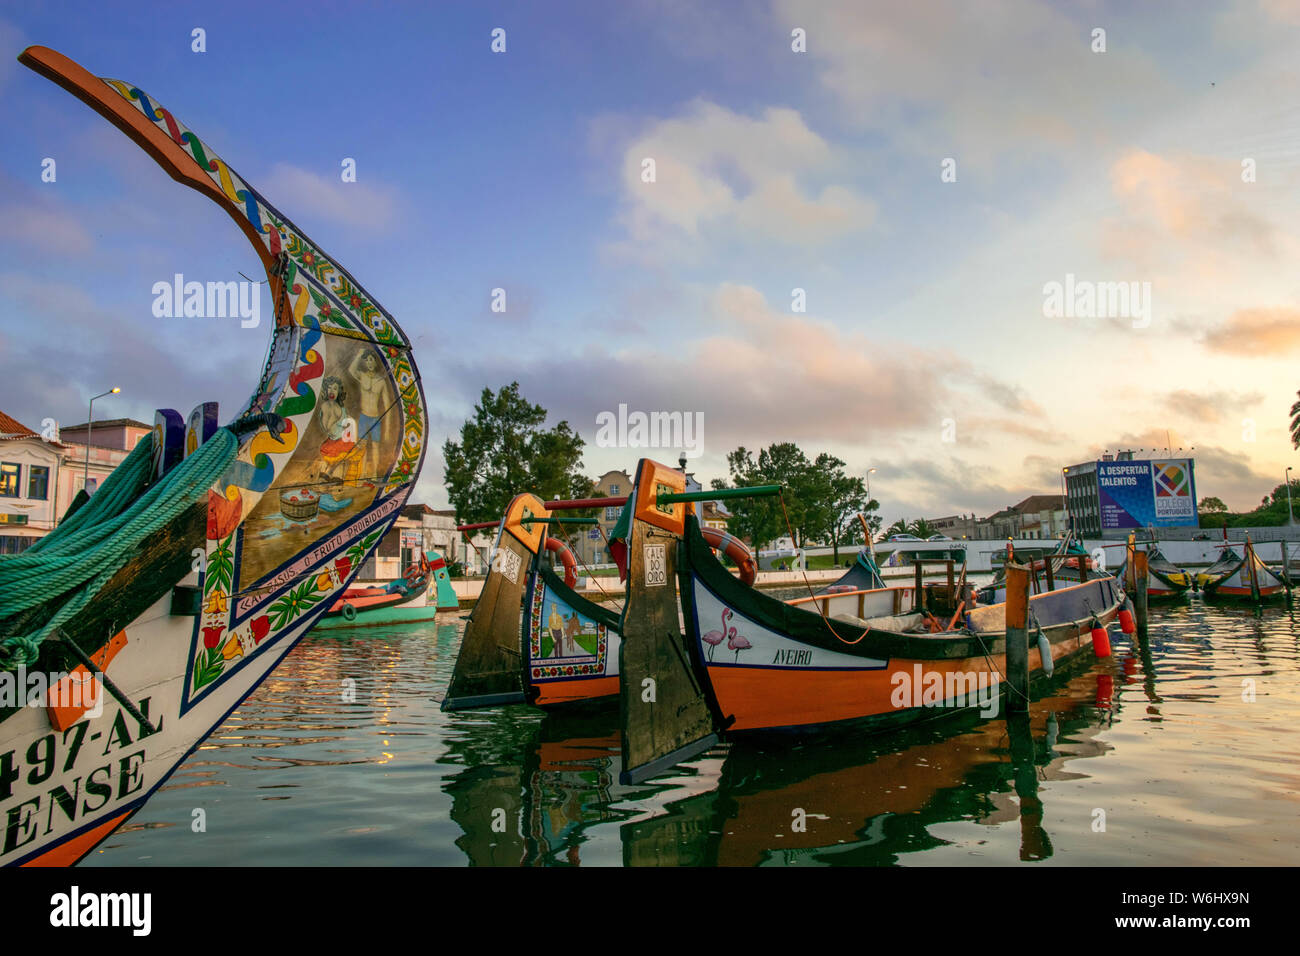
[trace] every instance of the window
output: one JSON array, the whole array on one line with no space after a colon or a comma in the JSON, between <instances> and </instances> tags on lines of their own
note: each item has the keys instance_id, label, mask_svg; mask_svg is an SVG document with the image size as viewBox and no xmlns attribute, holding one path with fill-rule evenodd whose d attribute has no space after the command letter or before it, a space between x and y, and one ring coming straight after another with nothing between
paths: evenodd
<instances>
[{"instance_id":1,"label":"window","mask_svg":"<svg viewBox=\"0 0 1300 956\"><path fill-rule=\"evenodd\" d=\"M18 554L24 551L39 539L34 537L20 536L8 536L0 535L0 554Z\"/></svg>"},{"instance_id":2,"label":"window","mask_svg":"<svg viewBox=\"0 0 1300 956\"><path fill-rule=\"evenodd\" d=\"M17 463L0 462L0 496L9 497L19 497L20 467Z\"/></svg>"},{"instance_id":3,"label":"window","mask_svg":"<svg viewBox=\"0 0 1300 956\"><path fill-rule=\"evenodd\" d=\"M605 510L605 521L616 521L619 519L622 508L615 506L613 507L607 507Z\"/></svg>"},{"instance_id":4,"label":"window","mask_svg":"<svg viewBox=\"0 0 1300 956\"><path fill-rule=\"evenodd\" d=\"M49 467L45 466L30 466L29 471L27 498L32 499L46 500L48 496Z\"/></svg>"},{"instance_id":5,"label":"window","mask_svg":"<svg viewBox=\"0 0 1300 956\"><path fill-rule=\"evenodd\" d=\"M620 492L620 484L611 484L609 487L609 496L618 496Z\"/></svg>"}]
</instances>

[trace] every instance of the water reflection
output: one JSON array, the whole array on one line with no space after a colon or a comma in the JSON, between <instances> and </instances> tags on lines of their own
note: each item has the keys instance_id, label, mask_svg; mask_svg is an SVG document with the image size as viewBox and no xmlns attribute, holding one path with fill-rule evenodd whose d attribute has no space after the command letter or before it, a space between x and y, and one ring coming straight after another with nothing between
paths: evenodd
<instances>
[{"instance_id":1,"label":"water reflection","mask_svg":"<svg viewBox=\"0 0 1300 956\"><path fill-rule=\"evenodd\" d=\"M1082 776L1081 771L1064 769L1067 762L1104 753L1107 747L1095 738L1115 708L1109 690L1115 665L1104 661L1085 673L1057 679L1022 717L1009 721L957 715L882 737L847 732L811 739L744 740L722 745L671 776L636 786L619 786L619 740L612 716L521 721L522 708L507 708L452 745L453 761L465 767L446 784L453 797L452 817L465 834L456 842L474 865L576 865L584 862L584 848L597 828L617 828L624 864L641 866L890 865L939 844L931 825L949 821L969 821L991 826L1019 818L1021 830L1020 860L1043 860L1053 855L1052 839L1044 826L1040 780Z\"/></svg>"},{"instance_id":2,"label":"water reflection","mask_svg":"<svg viewBox=\"0 0 1300 956\"><path fill-rule=\"evenodd\" d=\"M1300 632L1291 609L1215 608L1191 597L1185 604L1154 610L1147 638L1113 637L1114 659L1087 662L1041 686L1026 718L1010 722L962 715L878 737L846 732L813 739L742 740L720 746L671 774L637 786L621 786L617 721L612 713L553 718L521 706L443 715L440 709L464 624L456 614L431 625L323 632L308 638L87 864L492 865L999 865L1294 864L1300 851L1295 822L1300 800ZM207 832L192 829L193 811L206 811Z\"/></svg>"}]
</instances>

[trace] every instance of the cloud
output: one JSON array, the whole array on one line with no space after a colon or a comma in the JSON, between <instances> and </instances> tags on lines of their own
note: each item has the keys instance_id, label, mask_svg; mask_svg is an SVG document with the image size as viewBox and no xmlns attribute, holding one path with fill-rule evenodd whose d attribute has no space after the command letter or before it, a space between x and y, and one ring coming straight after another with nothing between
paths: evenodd
<instances>
[{"instance_id":1,"label":"cloud","mask_svg":"<svg viewBox=\"0 0 1300 956\"><path fill-rule=\"evenodd\" d=\"M90 234L75 218L48 201L8 202L0 206L0 239L27 248L33 248L75 256L82 256L92 251L95 244Z\"/></svg>"},{"instance_id":2,"label":"cloud","mask_svg":"<svg viewBox=\"0 0 1300 956\"><path fill-rule=\"evenodd\" d=\"M279 209L310 209L315 216L374 233L388 231L398 222L400 203L396 188L371 186L363 181L344 183L338 176L328 177L285 163L278 163L259 181L258 190Z\"/></svg>"},{"instance_id":3,"label":"cloud","mask_svg":"<svg viewBox=\"0 0 1300 956\"><path fill-rule=\"evenodd\" d=\"M630 410L703 413L705 454L720 456L738 445L759 446L794 438L802 443L843 442L857 446L875 437L917 428L932 429L937 441L941 419L940 404L949 404L947 386L929 375L935 354L846 333L823 321L775 311L755 288L727 283L716 290L699 321L712 331L695 340L673 340L661 348L630 348L614 351L599 343L524 365L517 356L501 354L449 363L447 371L465 395L476 395L485 383L495 388L518 379L524 394L574 426L590 440L596 432L595 415L627 403ZM927 387L918 390L914 384L924 378Z\"/></svg>"},{"instance_id":4,"label":"cloud","mask_svg":"<svg viewBox=\"0 0 1300 956\"><path fill-rule=\"evenodd\" d=\"M1184 389L1179 389L1168 394L1163 401L1163 406L1168 410L1199 422L1217 423L1223 420L1224 413L1243 410L1261 401L1264 396L1260 393L1255 392L1243 394L1220 391L1212 392L1194 392Z\"/></svg>"},{"instance_id":5,"label":"cloud","mask_svg":"<svg viewBox=\"0 0 1300 956\"><path fill-rule=\"evenodd\" d=\"M633 243L678 243L690 246L695 241L767 241L789 245L822 243L870 227L876 216L876 203L843 184L826 181L836 168L837 158L832 146L808 127L799 112L786 108L768 108L757 118L746 116L702 99L689 105L682 116L655 122L623 149L621 178L624 208L620 219ZM642 181L645 160L654 160L655 181Z\"/></svg>"},{"instance_id":6,"label":"cloud","mask_svg":"<svg viewBox=\"0 0 1300 956\"><path fill-rule=\"evenodd\" d=\"M1000 381L988 375L981 374L976 378L979 389L1003 409L1040 417L1044 412L1041 406L1026 396L1022 388L1016 385Z\"/></svg>"},{"instance_id":7,"label":"cloud","mask_svg":"<svg viewBox=\"0 0 1300 956\"><path fill-rule=\"evenodd\" d=\"M1202 340L1205 346L1213 351L1240 356L1277 356L1289 354L1300 349L1300 309L1288 307L1242 309L1235 312L1222 324L1206 332Z\"/></svg>"},{"instance_id":8,"label":"cloud","mask_svg":"<svg viewBox=\"0 0 1300 956\"><path fill-rule=\"evenodd\" d=\"M1110 258L1123 260L1147 270L1178 265L1188 271L1204 270L1222 276L1232 256L1247 256L1254 260L1277 257L1284 238L1275 224L1251 209L1241 181L1241 161L1187 154L1163 156L1132 148L1114 162L1110 170L1112 196L1122 205L1120 213L1104 219L1101 229L1102 252Z\"/></svg>"},{"instance_id":9,"label":"cloud","mask_svg":"<svg viewBox=\"0 0 1300 956\"><path fill-rule=\"evenodd\" d=\"M935 157L956 156L961 162L987 166L994 157L1046 152L1063 155L1097 147L1099 129L1110 133L1142 104L1158 99L1167 86L1134 46L1115 36L1105 54L1091 52L1091 15L1075 21L1068 12L1037 2L966 3L961 0L935 0L922 4L823 3L818 0L777 0L773 18L784 31L796 26L807 29L809 61L823 87L837 99L842 113L908 147Z\"/></svg>"}]
</instances>

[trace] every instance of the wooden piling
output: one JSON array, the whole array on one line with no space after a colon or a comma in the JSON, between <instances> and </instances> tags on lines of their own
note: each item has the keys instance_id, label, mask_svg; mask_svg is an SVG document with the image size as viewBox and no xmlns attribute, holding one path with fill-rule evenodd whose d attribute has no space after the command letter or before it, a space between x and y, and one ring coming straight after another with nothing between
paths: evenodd
<instances>
[{"instance_id":1,"label":"wooden piling","mask_svg":"<svg viewBox=\"0 0 1300 956\"><path fill-rule=\"evenodd\" d=\"M1249 574L1252 601L1258 605L1261 601L1261 596L1258 578L1256 556L1248 533L1245 540L1245 559Z\"/></svg>"},{"instance_id":2,"label":"wooden piling","mask_svg":"<svg viewBox=\"0 0 1300 956\"><path fill-rule=\"evenodd\" d=\"M1292 593L1291 573L1288 552L1288 543L1285 537L1281 539L1282 575L1285 590L1289 599Z\"/></svg>"},{"instance_id":3,"label":"wooden piling","mask_svg":"<svg viewBox=\"0 0 1300 956\"><path fill-rule=\"evenodd\" d=\"M1027 713L1029 697L1029 650L1028 637L1029 571L1027 567L1009 562L1006 566L1005 637L1005 673L1008 686L1006 706L1007 715Z\"/></svg>"},{"instance_id":4,"label":"wooden piling","mask_svg":"<svg viewBox=\"0 0 1300 956\"><path fill-rule=\"evenodd\" d=\"M1139 635L1145 635L1147 631L1148 614L1149 559L1147 550L1135 550L1133 554L1134 579L1135 583L1134 605L1137 631Z\"/></svg>"}]
</instances>

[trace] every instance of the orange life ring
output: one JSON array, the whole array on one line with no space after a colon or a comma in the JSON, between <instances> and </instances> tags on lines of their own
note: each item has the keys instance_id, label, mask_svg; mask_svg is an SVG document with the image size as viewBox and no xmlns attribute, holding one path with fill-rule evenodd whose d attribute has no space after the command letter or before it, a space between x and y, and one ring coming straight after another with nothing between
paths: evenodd
<instances>
[{"instance_id":1,"label":"orange life ring","mask_svg":"<svg viewBox=\"0 0 1300 956\"><path fill-rule=\"evenodd\" d=\"M553 537L547 537L545 547L547 551L555 552L564 570L564 583L571 589L576 587L577 581L577 562L570 549L560 540Z\"/></svg>"},{"instance_id":2,"label":"orange life ring","mask_svg":"<svg viewBox=\"0 0 1300 956\"><path fill-rule=\"evenodd\" d=\"M751 550L739 539L720 529L706 527L701 529L702 536L712 549L721 551L739 567L740 579L745 585L753 585L758 570L757 563Z\"/></svg>"}]
</instances>

